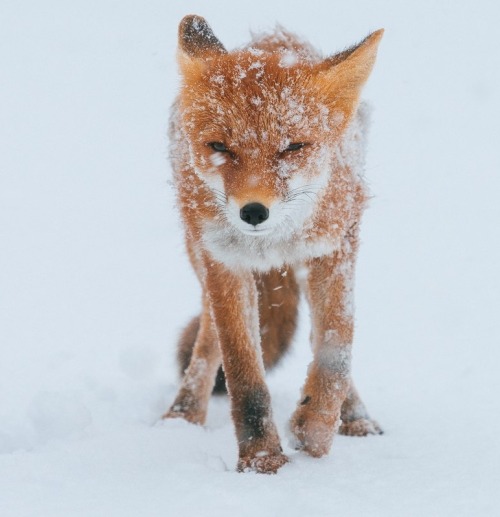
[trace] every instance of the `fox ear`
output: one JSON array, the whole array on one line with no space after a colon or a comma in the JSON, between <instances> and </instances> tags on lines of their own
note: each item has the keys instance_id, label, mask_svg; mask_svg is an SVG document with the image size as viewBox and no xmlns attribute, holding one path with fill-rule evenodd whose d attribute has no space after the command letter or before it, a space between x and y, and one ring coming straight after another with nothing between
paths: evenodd
<instances>
[{"instance_id":1,"label":"fox ear","mask_svg":"<svg viewBox=\"0 0 500 517\"><path fill-rule=\"evenodd\" d=\"M204 18L196 15L187 15L181 21L179 25L178 37L179 55L179 60L182 70L187 65L196 61L207 57L211 54L223 54L228 52L217 38Z\"/></svg>"},{"instance_id":2,"label":"fox ear","mask_svg":"<svg viewBox=\"0 0 500 517\"><path fill-rule=\"evenodd\" d=\"M346 50L328 58L321 63L318 77L321 89L327 95L330 105L334 104L334 109L343 112L346 123L356 109L362 89L370 74L376 58L378 45L385 31L381 29L366 37L362 42Z\"/></svg>"},{"instance_id":3,"label":"fox ear","mask_svg":"<svg viewBox=\"0 0 500 517\"><path fill-rule=\"evenodd\" d=\"M187 15L181 21L179 25L178 38L178 60L181 71L186 79L199 77L205 66L205 60L213 55L228 53L224 47L214 34L211 28L203 17L195 15Z\"/></svg>"}]
</instances>

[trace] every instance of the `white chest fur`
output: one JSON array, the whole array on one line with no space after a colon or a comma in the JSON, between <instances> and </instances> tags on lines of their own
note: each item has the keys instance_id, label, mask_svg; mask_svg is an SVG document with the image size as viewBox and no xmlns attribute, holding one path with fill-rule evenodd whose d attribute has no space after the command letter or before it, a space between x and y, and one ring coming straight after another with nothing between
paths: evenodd
<instances>
[{"instance_id":1,"label":"white chest fur","mask_svg":"<svg viewBox=\"0 0 500 517\"><path fill-rule=\"evenodd\" d=\"M309 259L330 254L341 247L341 239L332 235L319 237L310 237L303 232L293 233L287 236L282 234L276 235L255 236L243 234L229 225L214 222L206 224L203 234L203 241L204 245L214 259L224 264L231 269L248 269L264 272L274 268L279 268L285 265L298 265Z\"/></svg>"}]
</instances>

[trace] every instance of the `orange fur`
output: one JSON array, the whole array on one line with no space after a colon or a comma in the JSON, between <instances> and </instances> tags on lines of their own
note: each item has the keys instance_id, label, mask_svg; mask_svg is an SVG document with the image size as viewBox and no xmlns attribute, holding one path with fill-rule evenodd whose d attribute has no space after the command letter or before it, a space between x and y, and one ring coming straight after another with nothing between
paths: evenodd
<instances>
[{"instance_id":1,"label":"orange fur","mask_svg":"<svg viewBox=\"0 0 500 517\"><path fill-rule=\"evenodd\" d=\"M179 358L184 375L180 390L166 417L180 417L195 423L203 423L217 372L222 362L239 448L238 469L272 473L287 462L272 417L270 397L264 378L264 369L275 364L287 349L295 329L298 294L294 271L298 266L307 268L306 293L312 313L312 343L314 355L299 403L290 423L296 447L316 457L328 453L335 431L356 435L381 432L379 427L370 419L350 379L350 360L353 335L352 286L358 242L359 221L368 195L359 172L365 123L359 103L360 92L371 71L383 30L377 31L352 48L323 60L310 45L279 28L274 34L258 37L245 48L228 53L202 17L186 16L180 24L178 57L182 76L181 92L173 110L171 130L171 156L189 256L203 289L203 314L188 325L180 341Z\"/></svg>"}]
</instances>

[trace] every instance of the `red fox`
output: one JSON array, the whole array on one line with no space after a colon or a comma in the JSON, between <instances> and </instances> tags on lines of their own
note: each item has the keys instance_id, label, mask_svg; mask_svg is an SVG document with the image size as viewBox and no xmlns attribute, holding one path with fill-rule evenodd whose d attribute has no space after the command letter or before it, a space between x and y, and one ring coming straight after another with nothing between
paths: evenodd
<instances>
[{"instance_id":1,"label":"red fox","mask_svg":"<svg viewBox=\"0 0 500 517\"><path fill-rule=\"evenodd\" d=\"M270 395L265 382L264 369L273 366L287 350L295 330L300 289L295 273L298 268L308 271L303 287L311 309L313 359L296 409L289 424L294 447L317 458L328 453L335 433L360 436L381 433L380 427L369 416L352 382L350 365L353 334L353 280L360 220L368 195L362 178L367 119L367 110L359 95L372 69L383 30L372 33L359 44L325 59L314 48L279 27L273 33L256 38L246 47L229 53L203 18L190 14L180 22L178 57L182 79L180 94L174 105L170 129L172 166L189 257L202 287L202 313L187 326L179 342L179 356L183 377L181 387L165 418L180 418L203 425L211 392L227 384L239 451L237 470L274 473L287 462L272 416Z\"/></svg>"}]
</instances>

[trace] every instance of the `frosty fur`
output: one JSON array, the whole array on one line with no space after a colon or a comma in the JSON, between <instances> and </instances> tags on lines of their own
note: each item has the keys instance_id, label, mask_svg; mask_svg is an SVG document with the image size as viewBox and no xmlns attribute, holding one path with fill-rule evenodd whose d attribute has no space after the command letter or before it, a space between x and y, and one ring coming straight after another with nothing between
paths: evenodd
<instances>
[{"instance_id":1,"label":"frosty fur","mask_svg":"<svg viewBox=\"0 0 500 517\"><path fill-rule=\"evenodd\" d=\"M265 369L275 364L287 349L295 329L299 294L294 271L306 269L305 293L311 308L312 324L311 342L314 354L297 408L291 419L290 430L295 447L317 457L328 454L335 432L358 436L381 433L379 426L370 419L351 380L351 348L353 337L353 285L360 219L368 196L362 176L368 110L359 101L361 90L371 71L383 30L377 31L352 48L324 59L310 46L278 27L273 34L255 37L248 46L228 53L202 17L189 15L180 22L178 58L182 76L181 92L173 108L171 124L171 157L189 257L202 286L202 314L190 323L181 339L179 356L185 372L179 392L165 418L179 417L201 425L205 420L208 402L221 364L224 372L239 449L238 470L274 473L288 461L282 450L272 415L270 396L264 379ZM243 219L241 209L255 203L267 210L258 225Z\"/></svg>"}]
</instances>

